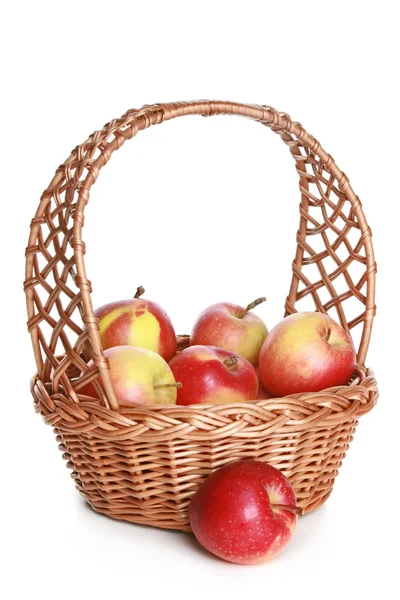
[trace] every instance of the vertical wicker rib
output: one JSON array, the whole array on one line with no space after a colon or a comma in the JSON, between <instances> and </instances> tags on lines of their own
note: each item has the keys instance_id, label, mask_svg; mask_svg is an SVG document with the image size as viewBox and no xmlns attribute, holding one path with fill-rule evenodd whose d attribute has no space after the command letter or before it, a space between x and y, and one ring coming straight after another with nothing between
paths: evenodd
<instances>
[{"instance_id":1,"label":"vertical wicker rib","mask_svg":"<svg viewBox=\"0 0 400 600\"><path fill-rule=\"evenodd\" d=\"M31 385L37 409L53 427L78 488L94 509L117 518L168 528L188 529L187 506L191 496L206 475L226 462L244 457L265 460L281 469L292 480L300 505L307 510L315 508L327 498L360 416L372 408L378 396L375 378L364 366L375 312L375 264L370 231L359 200L345 175L315 139L285 113L279 113L270 107L213 101L199 101L152 105L130 111L92 134L59 168L42 198L32 224L27 251L25 289L27 298L28 320L38 371ZM295 161L301 191L300 220L291 284L285 307L286 315L295 312L300 302L308 301L308 309L329 313L353 334L359 331L358 371L350 385L313 394L295 395L287 398L219 406L166 407L119 409L109 376L108 365L103 353L91 302L91 285L85 270L83 233L84 215L91 189L101 169L124 142L150 126L179 116L194 115L212 116L224 114L237 115L252 118L276 132L288 147ZM79 393L80 387L100 374L106 386L99 402L88 402ZM88 371L88 357L93 358L96 368ZM179 341L182 347L188 342L183 336Z\"/></svg>"}]
</instances>

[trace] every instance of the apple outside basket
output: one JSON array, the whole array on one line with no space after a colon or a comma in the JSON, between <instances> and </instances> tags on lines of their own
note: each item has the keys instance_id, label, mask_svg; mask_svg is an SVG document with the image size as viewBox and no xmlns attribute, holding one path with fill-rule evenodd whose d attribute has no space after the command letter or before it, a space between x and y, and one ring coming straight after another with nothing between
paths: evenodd
<instances>
[{"instance_id":1,"label":"apple outside basket","mask_svg":"<svg viewBox=\"0 0 400 600\"><path fill-rule=\"evenodd\" d=\"M54 429L57 441L79 491L94 510L115 518L164 528L190 530L187 510L190 499L206 476L224 464L240 459L258 459L277 467L290 479L301 507L307 512L322 504L330 496L336 475L351 441L360 416L371 410L379 396L374 375L365 365L375 310L375 283L376 269L370 231L359 200L345 175L315 139L298 123L270 107L218 101L194 101L152 105L130 110L119 119L111 121L76 148L57 172L42 197L31 227L27 250L25 290L27 299L28 321L37 367L31 387L36 409ZM110 379L107 360L104 356L91 300L91 285L85 270L85 245L82 235L85 211L92 185L114 152L140 131L173 118L189 115L215 116L228 114L248 117L266 126L279 135L293 156L299 177L301 200L296 254L292 266L292 279L285 306L285 315L297 312L299 300L309 300L302 310L315 310L330 314L350 333L358 332L358 366L349 385L273 399L217 405L119 407ZM105 391L98 386L100 400L90 401L78 392L82 386L98 378L101 373ZM187 336L179 336L178 344L181 349L189 343ZM95 368L87 368L88 359L93 359Z\"/></svg>"}]
</instances>

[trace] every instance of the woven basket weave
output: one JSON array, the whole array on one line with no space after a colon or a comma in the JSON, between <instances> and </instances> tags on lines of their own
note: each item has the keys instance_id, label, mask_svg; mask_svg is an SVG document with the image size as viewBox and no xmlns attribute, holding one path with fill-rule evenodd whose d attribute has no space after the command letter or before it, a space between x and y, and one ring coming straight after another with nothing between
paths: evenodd
<instances>
[{"instance_id":1,"label":"woven basket weave","mask_svg":"<svg viewBox=\"0 0 400 600\"><path fill-rule=\"evenodd\" d=\"M291 479L300 506L307 512L324 502L330 494L339 468L352 439L359 417L374 407L378 394L374 374L364 366L375 312L375 264L370 232L359 200L345 175L315 139L285 113L279 113L270 107L217 101L197 101L154 105L128 111L122 118L111 121L81 144L59 168L42 198L32 223L27 251L25 288L27 300L28 321L37 367L31 386L36 408L53 428L78 489L93 509L115 518L166 528L189 530L187 508L191 497L206 476L221 465L242 458L260 459L276 466ZM279 135L293 156L300 181L300 220L291 284L285 307L285 315L296 312L299 301L308 300L308 309L328 313L359 341L357 370L350 384L319 392L238 404L120 408L114 394L91 302L91 285L85 270L82 230L91 187L114 151L143 129L176 117L190 115L214 116L223 114L246 116L261 123ZM97 378L100 373L105 387L99 400L90 402L78 392L83 385ZM180 348L188 344L188 339L182 335L178 340ZM88 370L87 363L91 357L96 368Z\"/></svg>"}]
</instances>

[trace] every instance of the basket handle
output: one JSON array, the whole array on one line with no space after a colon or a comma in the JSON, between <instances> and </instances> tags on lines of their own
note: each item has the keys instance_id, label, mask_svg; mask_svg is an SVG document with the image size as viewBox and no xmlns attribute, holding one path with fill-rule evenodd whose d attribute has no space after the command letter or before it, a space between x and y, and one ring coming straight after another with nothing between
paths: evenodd
<instances>
[{"instance_id":1,"label":"basket handle","mask_svg":"<svg viewBox=\"0 0 400 600\"><path fill-rule=\"evenodd\" d=\"M70 244L73 248L76 269L75 282L80 291L80 308L83 320L88 330L92 357L102 377L107 399L104 403L114 409L119 409L109 375L109 367L101 346L97 320L94 314L91 298L91 283L87 277L84 260L85 246L82 236L84 220L84 211L89 199L91 186L95 183L100 171L118 148L140 131L149 127L180 116L199 115L208 117L216 115L237 115L250 118L263 124L277 133L288 146L295 161L300 180L301 198L300 211L301 215L296 255L293 264L293 277L286 303L286 315L294 311L304 253L304 244L307 233L307 216L310 199L309 182L313 177L306 169L306 160L311 156L316 157L324 171L336 179L341 195L350 201L361 232L366 255L366 275L367 290L365 302L366 308L362 316L363 328L358 354L358 362L364 364L370 338L375 308L375 275L376 269L370 231L359 200L350 185L347 177L337 166L331 156L323 150L318 141L297 122L292 121L289 116L268 106L202 100L200 101L154 104L130 110L119 119L109 122L103 129L92 134L86 142L74 150L69 158L58 170L49 187L42 195L41 203L31 226L31 233L27 250L27 263L25 287L27 295L28 321L40 377L45 380L54 364L49 356L44 366L40 349L41 339L39 324L42 317L35 312L34 287L37 283L33 274L33 257L38 251L37 241L46 210L52 198L58 198L60 190L71 194L70 203L72 208L72 197L76 193L78 198L73 210L73 232ZM347 328L347 323L340 303L338 309L340 322ZM302 152L302 148L306 150L306 155Z\"/></svg>"}]
</instances>

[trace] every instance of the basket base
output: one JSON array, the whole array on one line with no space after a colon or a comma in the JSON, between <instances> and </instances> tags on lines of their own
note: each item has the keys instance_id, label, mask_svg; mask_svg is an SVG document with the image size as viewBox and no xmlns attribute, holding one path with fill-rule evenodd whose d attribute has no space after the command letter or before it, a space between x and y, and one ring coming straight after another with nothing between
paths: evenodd
<instances>
[{"instance_id":1,"label":"basket base","mask_svg":"<svg viewBox=\"0 0 400 600\"><path fill-rule=\"evenodd\" d=\"M134 504L119 511L111 510L106 503L93 503L87 493L83 490L82 485L76 473L70 474L75 480L77 489L85 500L89 507L95 512L116 520L125 521L133 524L150 526L159 528L184 532L191 532L191 528L188 520L187 511L188 503L183 506L180 511L166 512L164 516L158 511L154 511L156 516L153 519L148 513L143 515L143 508L139 506L135 508ZM304 506L304 502L299 504L304 510L305 515L317 509L325 503L333 491L333 480L332 485L327 492L316 497L314 501Z\"/></svg>"},{"instance_id":2,"label":"basket base","mask_svg":"<svg viewBox=\"0 0 400 600\"><path fill-rule=\"evenodd\" d=\"M139 515L121 514L115 512L107 509L94 506L86 496L84 493L80 492L88 505L93 511L97 513L113 519L128 522L132 524L149 526L164 529L191 533L191 528L184 515L182 515L182 520L170 520L160 521L160 519L154 520ZM308 506L304 510L304 515L312 512L324 504L332 493L332 488L329 492Z\"/></svg>"}]
</instances>

